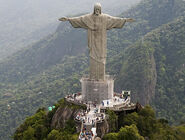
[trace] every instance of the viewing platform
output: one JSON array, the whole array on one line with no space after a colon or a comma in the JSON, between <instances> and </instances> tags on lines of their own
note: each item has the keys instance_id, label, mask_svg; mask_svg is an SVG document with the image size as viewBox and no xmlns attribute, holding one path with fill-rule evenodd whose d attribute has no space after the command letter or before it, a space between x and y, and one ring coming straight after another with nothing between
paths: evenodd
<instances>
[{"instance_id":1,"label":"viewing platform","mask_svg":"<svg viewBox=\"0 0 185 140\"><path fill-rule=\"evenodd\" d=\"M79 136L79 140L94 140L97 135L97 131L96 133L97 128L97 124L100 124L104 122L107 118L106 114L105 113L107 109L117 112L133 111L137 110L138 106L137 104L131 103L131 100L130 91L124 91L121 93L114 93L112 98L107 100L102 100L101 103L97 103L92 101L85 101L84 102L82 93L75 93L71 95L67 95L65 98L66 101L73 104L77 105L86 106L87 109L83 111L76 115L74 119L76 122L81 124L81 131Z\"/></svg>"}]
</instances>

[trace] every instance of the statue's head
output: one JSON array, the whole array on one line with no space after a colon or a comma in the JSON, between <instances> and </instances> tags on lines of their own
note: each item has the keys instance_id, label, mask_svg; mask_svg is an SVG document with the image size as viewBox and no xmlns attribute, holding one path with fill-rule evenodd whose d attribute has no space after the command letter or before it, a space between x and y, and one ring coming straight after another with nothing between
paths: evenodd
<instances>
[{"instance_id":1,"label":"statue's head","mask_svg":"<svg viewBox=\"0 0 185 140\"><path fill-rule=\"evenodd\" d=\"M97 16L101 14L101 4L100 3L96 3L94 6L94 14Z\"/></svg>"}]
</instances>

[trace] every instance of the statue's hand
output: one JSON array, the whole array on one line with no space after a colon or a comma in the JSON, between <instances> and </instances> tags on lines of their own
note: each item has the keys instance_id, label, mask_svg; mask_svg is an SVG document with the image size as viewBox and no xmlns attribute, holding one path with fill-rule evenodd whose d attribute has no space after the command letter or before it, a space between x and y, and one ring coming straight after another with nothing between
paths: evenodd
<instances>
[{"instance_id":1,"label":"statue's hand","mask_svg":"<svg viewBox=\"0 0 185 140\"><path fill-rule=\"evenodd\" d=\"M60 21L68 21L68 18L64 17L63 17L58 20Z\"/></svg>"},{"instance_id":2,"label":"statue's hand","mask_svg":"<svg viewBox=\"0 0 185 140\"><path fill-rule=\"evenodd\" d=\"M127 22L134 22L135 20L131 18L127 18L126 21Z\"/></svg>"}]
</instances>

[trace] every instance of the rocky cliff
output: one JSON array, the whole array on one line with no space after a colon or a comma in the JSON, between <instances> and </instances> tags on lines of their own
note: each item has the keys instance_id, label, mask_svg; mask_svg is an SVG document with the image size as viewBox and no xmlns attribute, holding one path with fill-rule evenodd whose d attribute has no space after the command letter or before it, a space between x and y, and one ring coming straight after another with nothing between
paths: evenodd
<instances>
[{"instance_id":1,"label":"rocky cliff","mask_svg":"<svg viewBox=\"0 0 185 140\"><path fill-rule=\"evenodd\" d=\"M52 119L51 126L52 129L57 129L64 128L67 121L70 120L74 119L78 113L81 113L79 112L83 111L83 109L77 108L75 109L68 106L64 106L66 107L59 107L55 113Z\"/></svg>"}]
</instances>

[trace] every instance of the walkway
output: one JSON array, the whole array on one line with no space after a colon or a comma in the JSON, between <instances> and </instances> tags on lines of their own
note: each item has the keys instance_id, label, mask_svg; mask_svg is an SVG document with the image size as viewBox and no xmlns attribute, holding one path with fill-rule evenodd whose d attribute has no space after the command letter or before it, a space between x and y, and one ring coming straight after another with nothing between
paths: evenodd
<instances>
[{"instance_id":1,"label":"walkway","mask_svg":"<svg viewBox=\"0 0 185 140\"><path fill-rule=\"evenodd\" d=\"M83 112L82 112L76 116L77 121L78 120L81 120L82 122L81 131L79 136L79 140L94 140L97 134L96 133L96 123L99 121L103 121L105 117L105 114L104 113L100 113L100 107L94 104L89 104L87 105L88 107L85 113Z\"/></svg>"},{"instance_id":2,"label":"walkway","mask_svg":"<svg viewBox=\"0 0 185 140\"><path fill-rule=\"evenodd\" d=\"M101 113L100 110L105 110L109 108L110 110L117 111L128 110L132 108L135 108L135 104L130 103L130 96L125 96L127 97L120 96L121 94L116 95L111 99L107 100L103 100L101 104L93 104L92 102L88 102L88 103L82 101L82 96L80 93L76 93L72 95L69 95L65 98L67 101L77 105L82 105L82 104L87 106L87 110L79 113L75 118L75 120L82 122L80 135L79 136L79 140L94 140L97 135L96 132L96 126L97 122L103 122L105 118L105 113Z\"/></svg>"}]
</instances>

